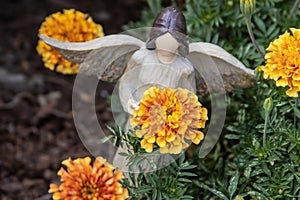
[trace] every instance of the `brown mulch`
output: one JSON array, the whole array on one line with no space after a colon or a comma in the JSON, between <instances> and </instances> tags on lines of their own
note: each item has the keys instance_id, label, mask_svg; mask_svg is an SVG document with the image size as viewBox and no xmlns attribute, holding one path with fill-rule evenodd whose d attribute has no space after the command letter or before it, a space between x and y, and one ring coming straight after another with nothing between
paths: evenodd
<instances>
[{"instance_id":1,"label":"brown mulch","mask_svg":"<svg viewBox=\"0 0 300 200\"><path fill-rule=\"evenodd\" d=\"M44 67L35 49L37 42L37 33L39 26L47 15L68 8L74 8L90 14L96 22L102 24L106 34L117 33L121 31L121 26L129 22L139 20L142 8L146 5L145 1L128 0L124 1L120 0L90 0L78 1L66 0L62 1L52 0L39 1L35 0L12 0L0 2L1 9L0 14L0 200L15 200L50 199L51 195L47 193L50 183L60 179L56 174L60 166L60 162L69 157L75 158L86 156L91 156L80 140L75 128L73 120L71 105L74 76L66 76L50 71ZM108 108L107 97L114 87L110 84L105 84L100 90L98 100L101 104L97 108L97 112L101 117L101 124L110 124L112 120L112 115Z\"/></svg>"}]
</instances>

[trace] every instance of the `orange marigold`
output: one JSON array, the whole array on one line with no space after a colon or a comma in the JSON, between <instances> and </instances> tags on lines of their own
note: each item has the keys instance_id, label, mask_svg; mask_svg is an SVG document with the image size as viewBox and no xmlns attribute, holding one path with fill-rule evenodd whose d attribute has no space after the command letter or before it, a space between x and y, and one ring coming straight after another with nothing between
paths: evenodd
<instances>
[{"instance_id":1,"label":"orange marigold","mask_svg":"<svg viewBox=\"0 0 300 200\"><path fill-rule=\"evenodd\" d=\"M287 95L291 97L298 97L298 93L300 90L300 33L300 29L291 28L292 36L290 33L286 32L277 39L270 43L269 47L267 49L268 53L265 56L266 61L266 65L258 68L264 72L264 78L270 78L276 80L276 86L289 86L289 88L286 92Z\"/></svg>"},{"instance_id":2,"label":"orange marigold","mask_svg":"<svg viewBox=\"0 0 300 200\"><path fill-rule=\"evenodd\" d=\"M103 30L101 25L95 23L89 15L72 9L61 12L57 12L47 17L41 26L38 32L45 35L62 41L77 42L83 42L91 40L100 37L104 36ZM38 54L42 56L45 67L51 70L55 70L64 74L73 74L78 72L78 64L70 62L66 60L61 56L59 52L43 42L44 41L38 40L37 50Z\"/></svg>"},{"instance_id":3,"label":"orange marigold","mask_svg":"<svg viewBox=\"0 0 300 200\"><path fill-rule=\"evenodd\" d=\"M91 165L91 158L87 157L83 158L79 158L74 160L68 159L61 163L67 167L67 172L63 167L57 172L61 177L61 185L51 184L50 185L49 193L53 193L53 199L56 200L122 200L128 198L128 193L127 189L123 188L118 181L124 178L122 172L118 170L113 171L114 167L108 163L101 157L97 157L92 166Z\"/></svg>"},{"instance_id":4,"label":"orange marigold","mask_svg":"<svg viewBox=\"0 0 300 200\"><path fill-rule=\"evenodd\" d=\"M136 133L139 138L143 138L141 141L141 146L148 152L152 152L155 143L158 145L161 153L166 153L177 154L189 146L187 142L191 141L195 144L199 144L204 137L204 134L198 129L204 128L206 120L208 119L207 114L207 109L201 106L201 104L198 100L197 96L192 92L186 89L179 88L176 90L169 88L161 89L156 87L152 87L144 92L144 96L140 101L138 110L135 110L131 122L132 127L138 127Z\"/></svg>"}]
</instances>

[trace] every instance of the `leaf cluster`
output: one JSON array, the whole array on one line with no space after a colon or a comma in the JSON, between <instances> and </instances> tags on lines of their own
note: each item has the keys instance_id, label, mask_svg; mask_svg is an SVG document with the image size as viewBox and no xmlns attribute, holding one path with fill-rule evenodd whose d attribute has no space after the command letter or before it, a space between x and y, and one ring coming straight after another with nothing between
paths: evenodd
<instances>
[{"instance_id":1,"label":"leaf cluster","mask_svg":"<svg viewBox=\"0 0 300 200\"><path fill-rule=\"evenodd\" d=\"M185 200L194 198L190 195L186 194L189 186L192 182L190 178L198 176L190 170L196 167L196 165L192 165L187 161L185 161L185 155L181 154L177 161L174 160L171 164L164 168L156 170L154 165L154 171L150 173L142 173L138 174L131 173L129 174L130 178L125 181L124 184L129 190L131 199L150 199L157 200L166 199L170 200L177 199L181 199Z\"/></svg>"},{"instance_id":2,"label":"leaf cluster","mask_svg":"<svg viewBox=\"0 0 300 200\"><path fill-rule=\"evenodd\" d=\"M117 126L116 128L108 127L112 134L104 138L99 142L103 143L112 140L112 142L115 146L119 146L127 150L118 154L125 157L128 161L128 167L129 169L128 178L123 180L122 185L128 189L131 199L151 199L155 200L166 199L172 200L173 199L193 199L192 196L185 194L188 188L192 182L190 178L198 176L194 173L189 171L197 166L193 165L185 159L185 154L183 153L175 160L173 157L170 164L160 170L158 164L161 162L156 163L152 160L150 155L146 154L145 150L141 148L140 140L135 134L133 130L126 131ZM149 162L150 169L149 172L141 173L135 173L135 167L144 161Z\"/></svg>"}]
</instances>

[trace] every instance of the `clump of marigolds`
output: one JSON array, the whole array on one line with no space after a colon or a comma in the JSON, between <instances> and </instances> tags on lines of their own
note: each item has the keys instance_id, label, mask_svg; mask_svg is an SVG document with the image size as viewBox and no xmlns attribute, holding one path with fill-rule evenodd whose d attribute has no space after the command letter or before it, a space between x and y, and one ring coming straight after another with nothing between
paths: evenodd
<instances>
[{"instance_id":1,"label":"clump of marigolds","mask_svg":"<svg viewBox=\"0 0 300 200\"><path fill-rule=\"evenodd\" d=\"M91 166L91 157L87 157L83 158L80 158L73 160L69 158L61 163L66 166L67 170L62 168L57 172L61 177L61 185L51 184L50 186L49 193L53 193L53 200L84 200L123 200L128 198L128 193L127 189L123 188L119 182L119 181L123 179L124 177L122 172L118 170L114 170L114 167L108 163L107 163L105 159L101 157L97 157Z\"/></svg>"},{"instance_id":2,"label":"clump of marigolds","mask_svg":"<svg viewBox=\"0 0 300 200\"><path fill-rule=\"evenodd\" d=\"M63 41L74 42L84 42L100 37L104 36L103 30L101 25L95 23L89 15L73 9L69 9L62 12L57 12L47 17L40 27L38 32L49 37ZM68 61L62 57L59 52L43 42L42 40L38 40L37 50L38 54L42 56L43 61L46 68L65 74L76 74L78 71L78 64Z\"/></svg>"},{"instance_id":3,"label":"clump of marigolds","mask_svg":"<svg viewBox=\"0 0 300 200\"><path fill-rule=\"evenodd\" d=\"M198 145L205 135L199 129L204 128L206 120L208 119L207 114L207 109L201 106L201 104L198 100L197 96L192 92L186 89L178 88L177 90L169 88L161 89L157 87L152 87L144 92L144 96L140 101L138 110L135 110L131 122L132 127L136 129L136 135L140 138L142 138L141 145L147 152L152 152L155 143L159 146L160 153L166 153L177 154L189 146L188 142L190 141Z\"/></svg>"}]
</instances>

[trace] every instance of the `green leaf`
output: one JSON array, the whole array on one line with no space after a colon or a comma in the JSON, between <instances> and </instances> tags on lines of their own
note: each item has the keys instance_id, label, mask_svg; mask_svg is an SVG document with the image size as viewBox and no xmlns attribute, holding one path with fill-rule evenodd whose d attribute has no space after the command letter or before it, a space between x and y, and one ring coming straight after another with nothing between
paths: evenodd
<instances>
[{"instance_id":1,"label":"green leaf","mask_svg":"<svg viewBox=\"0 0 300 200\"><path fill-rule=\"evenodd\" d=\"M262 168L265 174L269 176L269 177L273 176L271 174L271 172L266 164L263 164L263 168Z\"/></svg>"},{"instance_id":2,"label":"green leaf","mask_svg":"<svg viewBox=\"0 0 300 200\"><path fill-rule=\"evenodd\" d=\"M223 200L229 200L223 193L214 189L207 188L208 190Z\"/></svg>"},{"instance_id":3,"label":"green leaf","mask_svg":"<svg viewBox=\"0 0 300 200\"><path fill-rule=\"evenodd\" d=\"M244 170L244 175L248 180L251 174L252 168L249 166L245 168L247 169Z\"/></svg>"},{"instance_id":4,"label":"green leaf","mask_svg":"<svg viewBox=\"0 0 300 200\"><path fill-rule=\"evenodd\" d=\"M118 154L122 156L126 157L130 154L123 152L119 152Z\"/></svg>"},{"instance_id":5,"label":"green leaf","mask_svg":"<svg viewBox=\"0 0 300 200\"><path fill-rule=\"evenodd\" d=\"M152 199L155 200L157 199L157 194L158 192L155 188L153 191Z\"/></svg>"},{"instance_id":6,"label":"green leaf","mask_svg":"<svg viewBox=\"0 0 300 200\"><path fill-rule=\"evenodd\" d=\"M117 143L117 139L119 138L115 137L114 137L112 141L112 142L115 147Z\"/></svg>"},{"instance_id":7,"label":"green leaf","mask_svg":"<svg viewBox=\"0 0 300 200\"><path fill-rule=\"evenodd\" d=\"M286 105L281 107L280 108L280 112L284 114L289 112L293 109L290 105Z\"/></svg>"},{"instance_id":8,"label":"green leaf","mask_svg":"<svg viewBox=\"0 0 300 200\"><path fill-rule=\"evenodd\" d=\"M266 33L266 28L265 24L260 18L255 15L254 17L254 21L257 26L261 31L261 32Z\"/></svg>"},{"instance_id":9,"label":"green leaf","mask_svg":"<svg viewBox=\"0 0 300 200\"><path fill-rule=\"evenodd\" d=\"M226 139L233 140L239 140L240 138L240 136L235 134L227 134L224 136Z\"/></svg>"},{"instance_id":10,"label":"green leaf","mask_svg":"<svg viewBox=\"0 0 300 200\"><path fill-rule=\"evenodd\" d=\"M148 174L150 175L147 175L147 178L152 185L155 186L156 184L156 180L155 182L152 176L152 174Z\"/></svg>"},{"instance_id":11,"label":"green leaf","mask_svg":"<svg viewBox=\"0 0 300 200\"><path fill-rule=\"evenodd\" d=\"M297 107L293 107L294 111L294 113L296 116L296 117L300 119L300 111Z\"/></svg>"},{"instance_id":12,"label":"green leaf","mask_svg":"<svg viewBox=\"0 0 300 200\"><path fill-rule=\"evenodd\" d=\"M264 195L268 195L268 191L260 184L253 183L253 187L258 190L262 192Z\"/></svg>"},{"instance_id":13,"label":"green leaf","mask_svg":"<svg viewBox=\"0 0 300 200\"><path fill-rule=\"evenodd\" d=\"M238 171L236 171L234 176L232 176L229 182L229 185L228 190L230 195L230 199L233 199L231 198L235 195L234 194L236 191L239 179L239 175Z\"/></svg>"},{"instance_id":14,"label":"green leaf","mask_svg":"<svg viewBox=\"0 0 300 200\"><path fill-rule=\"evenodd\" d=\"M256 197L260 197L258 199L266 200L270 199L268 198L262 194L256 191L250 191L246 193L248 194L248 195Z\"/></svg>"},{"instance_id":15,"label":"green leaf","mask_svg":"<svg viewBox=\"0 0 300 200\"><path fill-rule=\"evenodd\" d=\"M107 136L103 138L98 142L101 144L102 144L106 142L112 138L114 137L114 135L111 135Z\"/></svg>"},{"instance_id":16,"label":"green leaf","mask_svg":"<svg viewBox=\"0 0 300 200\"><path fill-rule=\"evenodd\" d=\"M204 188L204 189L209 191L217 196L223 200L229 200L226 196L226 195L219 191L209 187L206 185L204 185L204 184L197 181L196 180L195 184L202 188Z\"/></svg>"},{"instance_id":17,"label":"green leaf","mask_svg":"<svg viewBox=\"0 0 300 200\"><path fill-rule=\"evenodd\" d=\"M153 188L151 186L147 185L141 185L143 186L139 186L135 191L138 193L146 193L153 190Z\"/></svg>"},{"instance_id":18,"label":"green leaf","mask_svg":"<svg viewBox=\"0 0 300 200\"><path fill-rule=\"evenodd\" d=\"M272 24L268 29L266 33L267 36L270 36L275 30L277 25L276 24Z\"/></svg>"},{"instance_id":19,"label":"green leaf","mask_svg":"<svg viewBox=\"0 0 300 200\"><path fill-rule=\"evenodd\" d=\"M184 195L179 198L183 200L194 199L194 197L188 195Z\"/></svg>"},{"instance_id":20,"label":"green leaf","mask_svg":"<svg viewBox=\"0 0 300 200\"><path fill-rule=\"evenodd\" d=\"M152 199L155 200L161 200L162 198L162 194L159 190L157 193L157 199Z\"/></svg>"},{"instance_id":21,"label":"green leaf","mask_svg":"<svg viewBox=\"0 0 300 200\"><path fill-rule=\"evenodd\" d=\"M179 158L178 160L179 166L182 166L184 162L185 158L185 154L183 153L182 153Z\"/></svg>"},{"instance_id":22,"label":"green leaf","mask_svg":"<svg viewBox=\"0 0 300 200\"><path fill-rule=\"evenodd\" d=\"M160 12L162 8L161 5L161 0L147 0L147 2L153 14L156 15Z\"/></svg>"},{"instance_id":23,"label":"green leaf","mask_svg":"<svg viewBox=\"0 0 300 200\"><path fill-rule=\"evenodd\" d=\"M184 163L181 167L180 165L181 169L182 170L186 170L193 169L197 167L197 165L191 165L188 163Z\"/></svg>"},{"instance_id":24,"label":"green leaf","mask_svg":"<svg viewBox=\"0 0 300 200\"><path fill-rule=\"evenodd\" d=\"M197 174L189 172L181 172L180 171L179 176L183 177L187 176L188 177L193 177L197 176Z\"/></svg>"},{"instance_id":25,"label":"green leaf","mask_svg":"<svg viewBox=\"0 0 300 200\"><path fill-rule=\"evenodd\" d=\"M192 180L185 178L178 178L179 183L180 182L191 183L192 181Z\"/></svg>"},{"instance_id":26,"label":"green leaf","mask_svg":"<svg viewBox=\"0 0 300 200\"><path fill-rule=\"evenodd\" d=\"M229 126L226 127L227 130L233 132L239 133L242 131L234 126L229 125Z\"/></svg>"}]
</instances>

